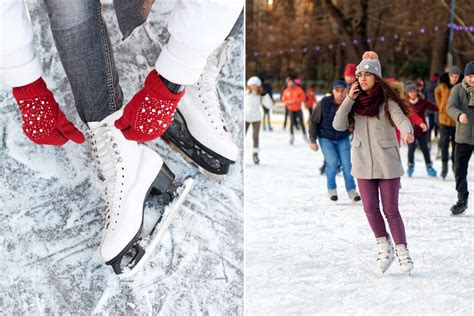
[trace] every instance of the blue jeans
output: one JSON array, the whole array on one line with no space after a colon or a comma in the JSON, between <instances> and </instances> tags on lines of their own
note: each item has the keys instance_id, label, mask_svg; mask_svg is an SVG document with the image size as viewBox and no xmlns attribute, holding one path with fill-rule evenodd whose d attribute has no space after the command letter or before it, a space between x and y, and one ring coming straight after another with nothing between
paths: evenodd
<instances>
[{"instance_id":1,"label":"blue jeans","mask_svg":"<svg viewBox=\"0 0 474 316\"><path fill-rule=\"evenodd\" d=\"M319 138L319 143L325 159L326 161L326 167L327 189L332 190L337 188L336 182L336 178L338 163L342 168L346 190L347 191L355 189L356 185L354 179L351 174L351 170L352 166L351 161L351 145L350 138L348 137L335 141L325 138Z\"/></svg>"},{"instance_id":2,"label":"blue jeans","mask_svg":"<svg viewBox=\"0 0 474 316\"><path fill-rule=\"evenodd\" d=\"M119 79L115 63L110 40L105 23L102 17L101 5L99 0L78 1L74 0L44 0L49 17L53 36L60 59L70 83L78 113L82 121L87 122L100 121L123 106L123 94L119 84Z\"/></svg>"}]
</instances>

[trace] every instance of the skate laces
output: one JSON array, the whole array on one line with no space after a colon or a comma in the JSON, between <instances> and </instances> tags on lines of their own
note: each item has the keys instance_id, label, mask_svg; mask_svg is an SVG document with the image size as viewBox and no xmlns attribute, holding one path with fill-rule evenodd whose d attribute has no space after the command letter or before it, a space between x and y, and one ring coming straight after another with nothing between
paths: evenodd
<instances>
[{"instance_id":1,"label":"skate laces","mask_svg":"<svg viewBox=\"0 0 474 316\"><path fill-rule=\"evenodd\" d=\"M220 108L220 102L218 97L217 82L217 78L223 65L227 58L227 51L230 46L230 42L226 41L218 50L218 52L210 56L208 64L201 75L200 81L197 82L198 96L210 123L221 135L228 132L225 121L222 115L222 112Z\"/></svg>"},{"instance_id":2,"label":"skate laces","mask_svg":"<svg viewBox=\"0 0 474 316\"><path fill-rule=\"evenodd\" d=\"M107 206L106 215L107 213L106 224L106 229L109 229L109 224L112 222L117 223L117 220L111 218L119 215L119 212L121 208L122 196L115 196L116 192L117 173L117 164L122 162L122 159L118 150L118 146L115 141L114 136L109 126L104 124L91 131L90 136L95 153L94 155L99 164L99 168L104 179L105 189L105 194ZM122 189L119 193L123 193ZM112 210L116 210L116 212L112 212Z\"/></svg>"},{"instance_id":3,"label":"skate laces","mask_svg":"<svg viewBox=\"0 0 474 316\"><path fill-rule=\"evenodd\" d=\"M397 255L398 258L401 264L407 264L412 263L412 260L410 256L409 255L408 249L405 247L397 247L396 251Z\"/></svg>"}]
</instances>

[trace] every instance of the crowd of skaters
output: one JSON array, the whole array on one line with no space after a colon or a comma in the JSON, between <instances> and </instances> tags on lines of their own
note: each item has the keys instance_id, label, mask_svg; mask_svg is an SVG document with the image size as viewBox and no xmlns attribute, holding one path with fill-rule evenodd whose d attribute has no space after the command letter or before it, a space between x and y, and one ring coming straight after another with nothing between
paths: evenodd
<instances>
[{"instance_id":1,"label":"crowd of skaters","mask_svg":"<svg viewBox=\"0 0 474 316\"><path fill-rule=\"evenodd\" d=\"M395 78L383 78L380 62L375 52L366 52L358 65L352 64L346 65L343 77L331 83L329 91L321 100L317 100L314 87L304 91L301 82L291 77L287 78L281 99L286 109L290 124L290 144L294 143L294 128L298 125L313 151L321 150L325 160L325 172L329 198L334 201L338 200L337 188L335 179L338 171L342 171L348 196L355 203L361 200L370 226L376 238L378 247L378 265L382 272L386 271L396 255L403 271L409 273L413 268L413 262L408 251L404 225L399 209L398 200L400 186L400 178L406 171L401 162L399 148L402 140L408 145L408 163L406 173L410 178L415 170L414 156L416 148L420 148L424 158L427 176L434 177L438 176L431 159L431 143L438 140L438 154L442 161L441 177L445 179L449 171L449 160L454 173L458 200L450 209L452 215L459 215L467 209L468 199L467 170L474 146L474 61L467 63L463 73L458 66L450 66L446 73L433 75L427 85L420 79L403 83ZM258 108L263 105L264 94L255 93L256 89L253 85L256 77L251 77L248 82L247 96L254 94L255 103L246 100L246 114L250 107ZM310 105L310 115L308 136L306 132L302 114L303 104ZM386 228L381 208L390 228L390 235ZM254 143L254 152L258 150L258 144ZM360 192L356 190L356 181ZM382 203L380 208L379 195Z\"/></svg>"}]
</instances>

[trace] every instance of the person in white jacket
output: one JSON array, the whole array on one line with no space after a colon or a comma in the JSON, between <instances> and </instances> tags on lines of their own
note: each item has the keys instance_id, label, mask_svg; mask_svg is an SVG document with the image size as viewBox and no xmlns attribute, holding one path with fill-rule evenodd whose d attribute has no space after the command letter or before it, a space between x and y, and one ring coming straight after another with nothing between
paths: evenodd
<instances>
[{"instance_id":1,"label":"person in white jacket","mask_svg":"<svg viewBox=\"0 0 474 316\"><path fill-rule=\"evenodd\" d=\"M150 188L154 187L164 194L171 186L174 176L158 154L137 142L146 142L161 136L170 125L178 103L183 95L185 87L198 81L210 54L225 40L243 10L243 0L177 0L168 21L169 41L162 49L153 68L149 70L144 85L122 109L123 98L109 36L103 19L99 0L44 0L57 50L71 87L77 111L81 119L90 129L90 140L106 186L107 216L106 228L101 247L101 254L107 264L111 264L117 273L121 273L120 262L129 249L139 247L135 243L143 221L143 205ZM33 46L33 29L26 5L23 0L1 0L0 5L0 79L5 86L10 87L22 115L23 130L27 137L36 144L61 146L70 140L82 144L86 138L64 115L44 79L40 59ZM146 0L129 1L115 0L114 6L122 33L127 36L139 25L144 22L153 2ZM136 264L141 256L133 259Z\"/></svg>"},{"instance_id":2,"label":"person in white jacket","mask_svg":"<svg viewBox=\"0 0 474 316\"><path fill-rule=\"evenodd\" d=\"M254 76L249 78L247 82L247 90L245 100L245 132L246 134L251 124L253 131L252 137L253 141L253 162L258 165L260 161L258 154L259 150L259 136L261 120L261 116L262 116L260 108L263 106L270 109L272 101L268 94L262 97L262 83L259 77Z\"/></svg>"}]
</instances>

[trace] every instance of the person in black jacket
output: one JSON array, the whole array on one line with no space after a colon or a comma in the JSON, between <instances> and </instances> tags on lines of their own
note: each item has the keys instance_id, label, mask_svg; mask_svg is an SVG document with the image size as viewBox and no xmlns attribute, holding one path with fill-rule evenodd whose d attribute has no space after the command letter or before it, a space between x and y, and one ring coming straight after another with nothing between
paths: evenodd
<instances>
[{"instance_id":1,"label":"person in black jacket","mask_svg":"<svg viewBox=\"0 0 474 316\"><path fill-rule=\"evenodd\" d=\"M335 130L332 124L338 107L347 95L347 86L345 82L341 80L335 80L331 86L331 95L325 97L318 102L314 109L310 119L311 123L309 128L310 148L316 152L319 148L317 142L318 138L326 163L326 167L325 171L327 179L327 187L330 200L337 201L338 197L337 194L336 177L338 165L341 165L345 183L346 190L350 199L354 202L360 201L360 197L356 190L356 185L354 179L351 174L351 156L350 152L351 148L350 134L350 130L340 131Z\"/></svg>"}]
</instances>

